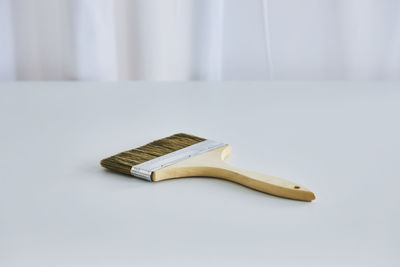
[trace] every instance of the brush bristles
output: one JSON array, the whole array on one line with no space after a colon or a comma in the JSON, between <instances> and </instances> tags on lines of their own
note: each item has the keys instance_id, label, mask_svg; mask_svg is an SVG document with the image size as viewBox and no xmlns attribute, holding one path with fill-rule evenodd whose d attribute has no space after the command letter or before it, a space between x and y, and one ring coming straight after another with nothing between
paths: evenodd
<instances>
[{"instance_id":1,"label":"brush bristles","mask_svg":"<svg viewBox=\"0 0 400 267\"><path fill-rule=\"evenodd\" d=\"M130 174L130 171L133 165L134 166L175 151L206 140L206 139L183 133L179 133L162 139L157 140L140 147L120 153L118 154L102 160L101 165L106 168L119 172L126 174Z\"/></svg>"}]
</instances>

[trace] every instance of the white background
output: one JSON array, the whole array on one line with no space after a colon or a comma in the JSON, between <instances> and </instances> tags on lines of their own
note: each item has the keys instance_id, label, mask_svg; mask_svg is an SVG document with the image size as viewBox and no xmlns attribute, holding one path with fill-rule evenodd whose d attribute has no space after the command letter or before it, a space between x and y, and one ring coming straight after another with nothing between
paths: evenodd
<instances>
[{"instance_id":1,"label":"white background","mask_svg":"<svg viewBox=\"0 0 400 267\"><path fill-rule=\"evenodd\" d=\"M297 266L400 266L399 162L400 130L398 120L400 95L398 83L248 83L1 83L0 88L6 97L0 97L0 266ZM151 183L108 171L99 166L100 159L178 132L185 132L228 143L234 148L228 161L233 165L286 178L306 186L315 192L317 199L311 203L302 202L274 197L225 181L208 178L188 178Z\"/></svg>"},{"instance_id":2,"label":"white background","mask_svg":"<svg viewBox=\"0 0 400 267\"><path fill-rule=\"evenodd\" d=\"M400 79L400 1L393 0L208 0L0 0L0 80L152 80L393 80Z\"/></svg>"}]
</instances>

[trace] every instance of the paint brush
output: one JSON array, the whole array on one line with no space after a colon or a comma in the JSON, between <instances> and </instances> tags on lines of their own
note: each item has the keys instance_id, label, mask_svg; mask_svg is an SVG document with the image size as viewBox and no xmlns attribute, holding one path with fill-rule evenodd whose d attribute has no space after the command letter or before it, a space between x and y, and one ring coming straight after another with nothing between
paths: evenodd
<instances>
[{"instance_id":1,"label":"paint brush","mask_svg":"<svg viewBox=\"0 0 400 267\"><path fill-rule=\"evenodd\" d=\"M315 194L303 186L297 184L277 177L237 168L228 164L224 160L232 151L232 147L224 143L203 138L183 133L179 133L162 139L157 140L140 147L120 153L102 160L100 165L111 170L126 174L149 181L154 182L175 178L199 176L204 177L213 177L228 180L262 192L281 197L305 201L311 201L315 199Z\"/></svg>"}]
</instances>

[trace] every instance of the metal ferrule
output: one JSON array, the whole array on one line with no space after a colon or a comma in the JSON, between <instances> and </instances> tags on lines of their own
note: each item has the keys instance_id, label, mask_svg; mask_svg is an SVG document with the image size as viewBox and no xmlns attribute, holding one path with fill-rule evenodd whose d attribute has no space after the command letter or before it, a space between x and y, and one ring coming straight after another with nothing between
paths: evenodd
<instances>
[{"instance_id":1,"label":"metal ferrule","mask_svg":"<svg viewBox=\"0 0 400 267\"><path fill-rule=\"evenodd\" d=\"M151 176L152 172L171 165L189 158L206 152L225 145L224 143L219 142L211 140L206 140L195 144L173 152L167 154L137 165L132 167L130 172L134 176L148 181L152 181Z\"/></svg>"}]
</instances>

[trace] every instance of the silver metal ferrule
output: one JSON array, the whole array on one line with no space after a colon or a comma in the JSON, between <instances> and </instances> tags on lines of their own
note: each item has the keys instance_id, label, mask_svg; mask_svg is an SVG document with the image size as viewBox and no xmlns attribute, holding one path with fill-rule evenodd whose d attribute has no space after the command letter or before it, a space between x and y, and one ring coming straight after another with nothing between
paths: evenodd
<instances>
[{"instance_id":1,"label":"silver metal ferrule","mask_svg":"<svg viewBox=\"0 0 400 267\"><path fill-rule=\"evenodd\" d=\"M151 176L152 172L173 164L182 161L186 159L206 152L225 145L224 143L219 142L211 140L207 140L200 142L176 151L167 154L153 159L143 163L133 166L132 167L130 173L134 176L145 180L152 181Z\"/></svg>"}]
</instances>

